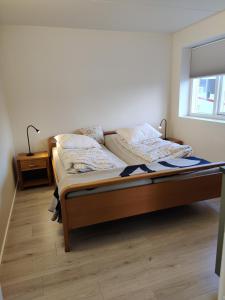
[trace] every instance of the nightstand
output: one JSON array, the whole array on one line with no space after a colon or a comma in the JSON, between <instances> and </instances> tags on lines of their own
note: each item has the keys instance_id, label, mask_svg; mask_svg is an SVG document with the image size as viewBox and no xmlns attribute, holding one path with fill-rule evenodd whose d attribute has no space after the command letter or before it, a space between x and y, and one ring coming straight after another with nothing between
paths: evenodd
<instances>
[{"instance_id":1,"label":"nightstand","mask_svg":"<svg viewBox=\"0 0 225 300\"><path fill-rule=\"evenodd\" d=\"M19 181L19 185L20 189L37 186L44 185L51 185L51 173L48 152L37 152L32 156L28 156L24 153L18 154L16 159L17 161L17 169Z\"/></svg>"},{"instance_id":2,"label":"nightstand","mask_svg":"<svg viewBox=\"0 0 225 300\"><path fill-rule=\"evenodd\" d=\"M183 141L179 139L170 137L167 137L166 141L167 140L178 144L183 145Z\"/></svg>"}]
</instances>

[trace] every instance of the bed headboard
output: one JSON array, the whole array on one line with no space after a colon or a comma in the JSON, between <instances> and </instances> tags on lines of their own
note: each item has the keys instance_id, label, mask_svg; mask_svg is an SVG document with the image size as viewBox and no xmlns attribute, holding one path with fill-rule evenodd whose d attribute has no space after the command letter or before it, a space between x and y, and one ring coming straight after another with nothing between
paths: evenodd
<instances>
[{"instance_id":1,"label":"bed headboard","mask_svg":"<svg viewBox=\"0 0 225 300\"><path fill-rule=\"evenodd\" d=\"M48 153L51 158L52 156L52 150L55 146L56 148L56 141L54 137L50 137L49 139L48 137Z\"/></svg>"},{"instance_id":2,"label":"bed headboard","mask_svg":"<svg viewBox=\"0 0 225 300\"><path fill-rule=\"evenodd\" d=\"M54 136L50 137L48 139L48 152L50 157L52 157L52 150L55 146L56 148L56 141L54 137ZM116 131L108 131L104 132L104 135L107 135L116 134Z\"/></svg>"}]
</instances>

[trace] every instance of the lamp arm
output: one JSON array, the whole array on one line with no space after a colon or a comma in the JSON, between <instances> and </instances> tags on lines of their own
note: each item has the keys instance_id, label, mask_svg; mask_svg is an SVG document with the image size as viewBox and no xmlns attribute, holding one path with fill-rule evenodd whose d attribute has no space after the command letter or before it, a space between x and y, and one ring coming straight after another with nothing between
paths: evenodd
<instances>
[{"instance_id":1,"label":"lamp arm","mask_svg":"<svg viewBox=\"0 0 225 300\"><path fill-rule=\"evenodd\" d=\"M36 126L30 125L27 127L28 130L31 126L36 132L40 131L35 127Z\"/></svg>"},{"instance_id":2,"label":"lamp arm","mask_svg":"<svg viewBox=\"0 0 225 300\"><path fill-rule=\"evenodd\" d=\"M28 144L29 154L31 154L30 144L29 133L29 128L33 126L32 125L28 125L30 126L27 126L27 138Z\"/></svg>"},{"instance_id":3,"label":"lamp arm","mask_svg":"<svg viewBox=\"0 0 225 300\"><path fill-rule=\"evenodd\" d=\"M30 145L29 132L29 128L33 127L32 128L38 133L40 132L36 127L32 125L28 125L27 128L27 137L28 145L29 153L26 155L31 156L33 155L31 151Z\"/></svg>"}]
</instances>

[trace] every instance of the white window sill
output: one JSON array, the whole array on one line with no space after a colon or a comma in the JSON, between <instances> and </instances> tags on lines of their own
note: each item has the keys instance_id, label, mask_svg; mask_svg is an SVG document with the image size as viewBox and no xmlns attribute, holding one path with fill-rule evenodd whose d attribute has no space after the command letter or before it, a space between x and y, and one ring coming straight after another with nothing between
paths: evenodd
<instances>
[{"instance_id":1,"label":"white window sill","mask_svg":"<svg viewBox=\"0 0 225 300\"><path fill-rule=\"evenodd\" d=\"M213 119L200 117L190 116L180 116L178 117L188 119L202 121L217 123L221 124L225 124L225 119L215 119L211 118Z\"/></svg>"}]
</instances>

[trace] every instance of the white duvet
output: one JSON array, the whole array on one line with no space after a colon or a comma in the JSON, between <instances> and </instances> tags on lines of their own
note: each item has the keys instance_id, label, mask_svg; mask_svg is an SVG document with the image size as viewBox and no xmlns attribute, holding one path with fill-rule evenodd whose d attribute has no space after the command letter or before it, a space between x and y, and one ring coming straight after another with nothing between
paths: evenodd
<instances>
[{"instance_id":1,"label":"white duvet","mask_svg":"<svg viewBox=\"0 0 225 300\"><path fill-rule=\"evenodd\" d=\"M149 162L149 163L159 161L165 159L185 157L190 156L192 153L192 148L188 145L181 145L168 141L164 140L160 138L156 138L143 141L142 143L134 144L127 143L125 140L118 135L118 137L117 141L125 148L141 158Z\"/></svg>"},{"instance_id":2,"label":"white duvet","mask_svg":"<svg viewBox=\"0 0 225 300\"><path fill-rule=\"evenodd\" d=\"M117 166L111 157L101 148L78 149L65 149L61 147L57 147L57 151L67 173L72 174L83 173L91 171L107 170L108 169L116 168Z\"/></svg>"}]
</instances>

